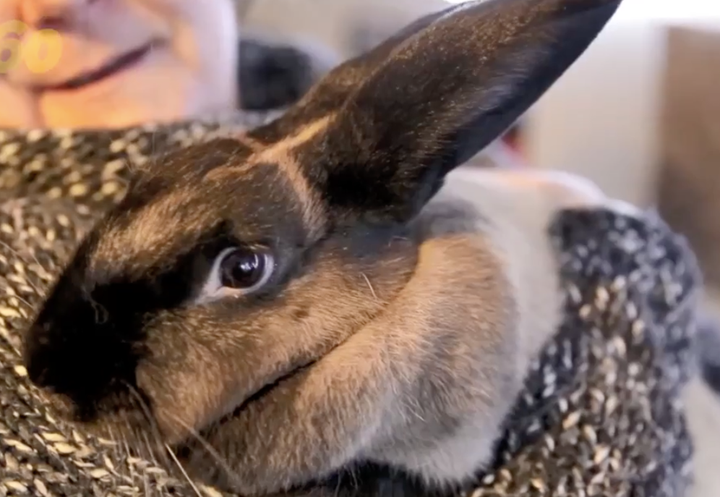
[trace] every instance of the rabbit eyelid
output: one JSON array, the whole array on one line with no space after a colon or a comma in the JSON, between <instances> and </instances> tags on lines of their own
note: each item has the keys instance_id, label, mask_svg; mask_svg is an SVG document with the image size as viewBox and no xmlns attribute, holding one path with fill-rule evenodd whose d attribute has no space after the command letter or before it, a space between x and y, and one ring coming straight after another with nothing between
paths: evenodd
<instances>
[{"instance_id":1,"label":"rabbit eyelid","mask_svg":"<svg viewBox=\"0 0 720 497\"><path fill-rule=\"evenodd\" d=\"M193 301L194 304L208 304L223 299L231 298L235 299L251 295L263 290L271 280L277 267L274 255L267 249L261 246L231 246L222 250L213 259L206 277Z\"/></svg>"}]
</instances>

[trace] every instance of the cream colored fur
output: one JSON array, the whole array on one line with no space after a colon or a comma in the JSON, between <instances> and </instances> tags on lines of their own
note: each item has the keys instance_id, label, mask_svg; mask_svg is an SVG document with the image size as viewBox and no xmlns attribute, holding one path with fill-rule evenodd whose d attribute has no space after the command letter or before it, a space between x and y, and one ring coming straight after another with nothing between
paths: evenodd
<instances>
[{"instance_id":1,"label":"cream colored fur","mask_svg":"<svg viewBox=\"0 0 720 497\"><path fill-rule=\"evenodd\" d=\"M529 366L560 323L562 299L559 286L556 254L549 237L548 229L555 215L562 209L604 206L627 209L606 198L596 186L580 177L550 172L460 169L450 174L444 187L423 211L418 223L425 232L417 272L403 292L410 292L410 301L425 302L426 312L437 313L442 317L436 322L420 309L394 309L397 328L404 329L406 338L425 337L433 332L423 327L436 326L437 332L451 326L484 334L483 340L500 343L512 336L511 342L512 355L503 358L501 369L482 386L458 367L457 376L467 375L468 382L486 389L486 404L482 410L474 405L477 415L463 420L456 434L448 438L433 437L433 444L424 451L417 443L402 449L403 443L391 436L380 451L370 449L367 456L414 471L432 483L463 480L489 460L494 442L499 437L501 425L521 387ZM473 287L472 282L483 272L492 274L496 270L509 285L509 301L503 306L496 297L503 293L502 284L468 296L459 292ZM444 294L448 300L447 305L453 307L460 301L467 301L466 313L459 314L442 310ZM418 432L408 437L411 425L399 430L405 440L422 440ZM443 279L422 278L425 271L443 272ZM475 262L463 255L464 250L474 250L479 259ZM474 211L475 216L458 215L459 210ZM511 312L514 317L502 316L501 308ZM508 321L517 327L513 330L504 330ZM416 281L422 281L425 286L415 288ZM404 344L408 351L415 347Z\"/></svg>"}]
</instances>

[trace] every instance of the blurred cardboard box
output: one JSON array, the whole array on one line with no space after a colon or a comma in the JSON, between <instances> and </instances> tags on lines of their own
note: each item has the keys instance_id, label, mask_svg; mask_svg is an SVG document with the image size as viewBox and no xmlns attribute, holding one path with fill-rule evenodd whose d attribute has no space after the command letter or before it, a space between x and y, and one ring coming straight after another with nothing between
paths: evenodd
<instances>
[{"instance_id":1,"label":"blurred cardboard box","mask_svg":"<svg viewBox=\"0 0 720 497\"><path fill-rule=\"evenodd\" d=\"M657 200L661 215L676 229L687 236L698 256L708 284L720 287L720 30L704 26L672 26L667 31L667 53L662 92L662 111L660 123L660 145L659 170L657 178Z\"/></svg>"}]
</instances>

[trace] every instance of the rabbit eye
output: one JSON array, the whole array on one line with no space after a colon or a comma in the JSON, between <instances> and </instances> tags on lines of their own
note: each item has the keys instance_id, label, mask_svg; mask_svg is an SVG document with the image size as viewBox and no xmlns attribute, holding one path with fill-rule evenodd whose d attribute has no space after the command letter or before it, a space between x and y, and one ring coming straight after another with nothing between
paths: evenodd
<instances>
[{"instance_id":1,"label":"rabbit eye","mask_svg":"<svg viewBox=\"0 0 720 497\"><path fill-rule=\"evenodd\" d=\"M249 248L232 248L223 252L220 257L219 274L220 284L224 287L241 290L247 290L263 284L269 275L268 267L272 265L269 255L263 252Z\"/></svg>"},{"instance_id":2,"label":"rabbit eye","mask_svg":"<svg viewBox=\"0 0 720 497\"><path fill-rule=\"evenodd\" d=\"M245 246L236 246L222 251L214 260L208 277L195 300L196 303L205 303L226 297L230 297L250 294L262 288L268 281L272 275L275 265L272 255L266 250L262 248Z\"/></svg>"}]
</instances>

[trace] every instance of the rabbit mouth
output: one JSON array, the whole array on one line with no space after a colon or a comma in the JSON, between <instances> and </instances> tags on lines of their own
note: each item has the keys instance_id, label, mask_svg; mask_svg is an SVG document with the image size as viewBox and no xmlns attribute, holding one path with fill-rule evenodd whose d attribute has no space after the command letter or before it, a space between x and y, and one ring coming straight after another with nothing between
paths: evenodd
<instances>
[{"instance_id":1,"label":"rabbit mouth","mask_svg":"<svg viewBox=\"0 0 720 497\"><path fill-rule=\"evenodd\" d=\"M239 417L253 404L272 395L288 381L313 367L320 359L318 358L304 363L295 368L288 371L266 384L247 398L230 412L197 433L177 444L173 445L173 452L182 463L192 477L198 478L206 484L223 488L227 483L226 479L232 471L226 474L226 464L217 447L212 447L207 441L210 437L210 433L215 440L225 429L232 430L232 423ZM230 434L228 438L233 438Z\"/></svg>"},{"instance_id":2,"label":"rabbit mouth","mask_svg":"<svg viewBox=\"0 0 720 497\"><path fill-rule=\"evenodd\" d=\"M239 416L248 406L257 401L270 395L279 387L292 378L306 371L316 364L319 359L316 359L306 362L291 370L281 375L265 385L248 397L229 414L221 418L216 424L219 425Z\"/></svg>"}]
</instances>

